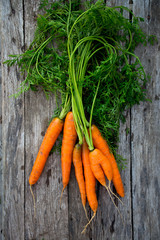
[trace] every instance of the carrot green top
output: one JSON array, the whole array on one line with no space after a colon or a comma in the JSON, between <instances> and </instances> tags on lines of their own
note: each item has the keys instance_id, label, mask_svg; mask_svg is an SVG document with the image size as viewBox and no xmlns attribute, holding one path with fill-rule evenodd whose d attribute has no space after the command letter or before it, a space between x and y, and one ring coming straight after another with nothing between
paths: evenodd
<instances>
[{"instance_id":1,"label":"carrot green top","mask_svg":"<svg viewBox=\"0 0 160 240\"><path fill-rule=\"evenodd\" d=\"M145 45L149 42L152 44L156 38L153 36L147 36L140 27L140 22L144 19L136 17L128 8L123 6L111 7L106 6L102 0L98 0L95 4L86 4L85 8L81 8L80 4L74 1L66 1L62 4L60 0L53 3L46 0L41 2L40 8L44 11L44 15L39 15L37 19L37 26L34 39L28 49L23 53L19 55L11 55L12 59L4 61L10 66L17 64L20 68L22 74L26 73L26 77L15 95L17 97L21 93L30 89L34 91L43 90L48 98L51 93L54 93L56 97L57 108L55 112L57 116L63 119L72 106L73 113L80 145L84 134L90 150L94 149L91 136L91 129L92 119L101 131L114 153L117 146L120 120L126 120L123 114L124 110L146 99L146 93L145 86L147 78L142 65L138 57L134 53L136 46L140 43ZM124 17L124 11L132 17L132 21L128 18ZM59 104L59 97L61 97L61 104Z\"/></svg>"}]
</instances>

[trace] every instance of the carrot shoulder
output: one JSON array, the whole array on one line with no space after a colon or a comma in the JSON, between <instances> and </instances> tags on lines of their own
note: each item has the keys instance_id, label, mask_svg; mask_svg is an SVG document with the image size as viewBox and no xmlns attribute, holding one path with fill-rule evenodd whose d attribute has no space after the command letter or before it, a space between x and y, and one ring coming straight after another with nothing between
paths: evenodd
<instances>
[{"instance_id":1,"label":"carrot shoulder","mask_svg":"<svg viewBox=\"0 0 160 240\"><path fill-rule=\"evenodd\" d=\"M124 197L125 193L124 194L124 189L122 181L118 168L116 161L114 157L113 153L111 153L108 145L106 141L102 136L98 128L94 125L92 125L91 129L92 133L93 145L103 153L107 158L110 162L112 166L113 174L113 178L112 180L116 190L118 194L122 197Z\"/></svg>"},{"instance_id":2,"label":"carrot shoulder","mask_svg":"<svg viewBox=\"0 0 160 240\"><path fill-rule=\"evenodd\" d=\"M58 118L54 118L51 122L46 132L43 140L41 145L36 159L31 172L29 179L29 184L31 185L35 184L38 180L42 172L46 162L49 154L55 142L59 135L62 130L63 126L63 122L62 120Z\"/></svg>"},{"instance_id":3,"label":"carrot shoulder","mask_svg":"<svg viewBox=\"0 0 160 240\"><path fill-rule=\"evenodd\" d=\"M61 160L62 174L63 190L68 185L70 176L71 167L73 151L77 137L77 135L76 131L72 112L68 112L68 114L66 115L63 132L62 146L61 149Z\"/></svg>"}]
</instances>

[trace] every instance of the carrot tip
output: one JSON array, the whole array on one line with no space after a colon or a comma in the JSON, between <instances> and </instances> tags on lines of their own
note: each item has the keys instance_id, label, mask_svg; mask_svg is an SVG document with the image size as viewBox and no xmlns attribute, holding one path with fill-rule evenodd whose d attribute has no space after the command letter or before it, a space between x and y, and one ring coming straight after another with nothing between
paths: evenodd
<instances>
[{"instance_id":1,"label":"carrot tip","mask_svg":"<svg viewBox=\"0 0 160 240\"><path fill-rule=\"evenodd\" d=\"M61 202L63 194L65 187L63 187L60 198L60 205L61 207Z\"/></svg>"},{"instance_id":2,"label":"carrot tip","mask_svg":"<svg viewBox=\"0 0 160 240\"><path fill-rule=\"evenodd\" d=\"M120 215L123 225L124 225L124 221L120 211L118 207L116 205L111 195L111 193L109 187L108 188L105 184L106 191L107 190L110 197L115 207Z\"/></svg>"},{"instance_id":3,"label":"carrot tip","mask_svg":"<svg viewBox=\"0 0 160 240\"><path fill-rule=\"evenodd\" d=\"M34 194L32 189L32 185L30 183L30 189L32 196L34 204L34 218L36 218L36 207Z\"/></svg>"},{"instance_id":4,"label":"carrot tip","mask_svg":"<svg viewBox=\"0 0 160 240\"><path fill-rule=\"evenodd\" d=\"M80 233L83 234L85 233L88 226L92 221L94 218L96 214L96 210L93 215L89 221L85 226L82 232Z\"/></svg>"},{"instance_id":5,"label":"carrot tip","mask_svg":"<svg viewBox=\"0 0 160 240\"><path fill-rule=\"evenodd\" d=\"M87 220L89 221L88 214L87 216L87 211L85 207L85 205L83 205L83 206Z\"/></svg>"},{"instance_id":6,"label":"carrot tip","mask_svg":"<svg viewBox=\"0 0 160 240\"><path fill-rule=\"evenodd\" d=\"M113 195L120 201L122 205L124 205L123 201L115 194L113 192L111 189L111 185L110 187L111 181L109 181L109 183L108 187L110 191L112 194Z\"/></svg>"}]
</instances>

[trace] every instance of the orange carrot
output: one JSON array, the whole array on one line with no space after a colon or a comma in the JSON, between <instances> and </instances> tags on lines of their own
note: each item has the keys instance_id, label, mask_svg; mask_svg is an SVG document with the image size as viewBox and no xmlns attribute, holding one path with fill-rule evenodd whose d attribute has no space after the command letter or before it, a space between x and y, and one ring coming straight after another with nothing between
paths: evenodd
<instances>
[{"instance_id":1,"label":"orange carrot","mask_svg":"<svg viewBox=\"0 0 160 240\"><path fill-rule=\"evenodd\" d=\"M55 142L59 135L62 130L63 126L63 122L62 120L58 118L54 118L51 122L46 132L43 140L41 145L36 159L31 172L29 179L29 184L32 185L36 183L40 176L42 172L46 162L49 154Z\"/></svg>"},{"instance_id":2,"label":"orange carrot","mask_svg":"<svg viewBox=\"0 0 160 240\"><path fill-rule=\"evenodd\" d=\"M81 196L82 204L84 208L86 214L85 204L86 206L86 191L84 178L83 173L82 161L81 154L81 146L78 144L76 144L75 148L74 146L73 155L73 163L75 168L75 172L76 178L78 183ZM86 215L87 217L87 214Z\"/></svg>"},{"instance_id":3,"label":"orange carrot","mask_svg":"<svg viewBox=\"0 0 160 240\"><path fill-rule=\"evenodd\" d=\"M111 195L110 183L112 179L113 175L111 163L109 161L106 157L99 149L96 148L92 151L90 151L89 156L90 161L91 165L91 169L92 169L94 175L97 179L106 189L107 190L110 197L114 205L117 209L121 217L122 218L121 214L118 208L114 202L114 201ZM106 175L109 181L109 187L107 187L105 179L105 175ZM88 225L86 225L83 231L84 232L87 226Z\"/></svg>"},{"instance_id":4,"label":"orange carrot","mask_svg":"<svg viewBox=\"0 0 160 240\"><path fill-rule=\"evenodd\" d=\"M89 159L91 167L91 169L96 179L105 187L109 194L112 200L113 201L112 197L111 197L110 192L106 184L105 175L106 175L109 181L109 183L112 179L112 170L110 162L107 159L101 152L100 150L96 149L92 150L94 151L90 151L89 155ZM92 217L88 223L87 223L82 232L83 233L85 233L87 227L91 222L95 216L96 212L95 211Z\"/></svg>"},{"instance_id":5,"label":"orange carrot","mask_svg":"<svg viewBox=\"0 0 160 240\"><path fill-rule=\"evenodd\" d=\"M62 175L63 188L62 192L68 184L69 182L70 174L72 159L73 151L77 137L77 135L76 131L72 112L68 112L68 114L66 115L63 132L62 146L61 151L61 157Z\"/></svg>"},{"instance_id":6,"label":"orange carrot","mask_svg":"<svg viewBox=\"0 0 160 240\"><path fill-rule=\"evenodd\" d=\"M90 151L89 156L91 167L93 173L97 180L104 186L106 186L106 183L104 174L105 174L110 182L112 179L112 168L110 163L106 157L102 153L99 149L95 149L92 151Z\"/></svg>"},{"instance_id":7,"label":"orange carrot","mask_svg":"<svg viewBox=\"0 0 160 240\"><path fill-rule=\"evenodd\" d=\"M102 136L98 128L94 125L92 125L91 129L92 133L93 145L103 153L107 158L110 162L112 166L113 174L113 183L118 194L122 197L124 197L125 193L124 194L124 189L120 174L118 168L116 161L114 157L113 153L111 153L108 145L106 141Z\"/></svg>"},{"instance_id":8,"label":"orange carrot","mask_svg":"<svg viewBox=\"0 0 160 240\"><path fill-rule=\"evenodd\" d=\"M83 141L82 150L82 160L84 168L85 183L86 189L86 193L89 204L89 205L95 214L96 212L98 207L98 203L96 195L95 187L96 185L96 181L95 177L92 172L89 159L89 151L88 146L84 137Z\"/></svg>"}]
</instances>

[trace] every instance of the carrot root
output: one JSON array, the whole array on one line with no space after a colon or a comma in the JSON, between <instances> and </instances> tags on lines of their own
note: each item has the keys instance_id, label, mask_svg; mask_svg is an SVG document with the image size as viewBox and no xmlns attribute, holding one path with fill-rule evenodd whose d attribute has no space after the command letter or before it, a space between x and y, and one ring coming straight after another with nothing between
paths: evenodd
<instances>
[{"instance_id":1,"label":"carrot root","mask_svg":"<svg viewBox=\"0 0 160 240\"><path fill-rule=\"evenodd\" d=\"M107 158L110 162L112 167L113 175L113 176L112 180L115 188L118 194L122 197L126 196L125 195L124 188L120 173L118 168L117 163L113 154L110 150L107 141L102 137L101 133L98 128L94 125L93 124L91 128L92 132L92 138L94 147L100 150Z\"/></svg>"},{"instance_id":2,"label":"carrot root","mask_svg":"<svg viewBox=\"0 0 160 240\"><path fill-rule=\"evenodd\" d=\"M60 205L61 207L61 202L63 194L65 187L63 187L60 198Z\"/></svg>"},{"instance_id":3,"label":"carrot root","mask_svg":"<svg viewBox=\"0 0 160 240\"><path fill-rule=\"evenodd\" d=\"M87 211L85 205L83 205L83 206L87 220L89 221L88 214L87 216Z\"/></svg>"},{"instance_id":4,"label":"carrot root","mask_svg":"<svg viewBox=\"0 0 160 240\"><path fill-rule=\"evenodd\" d=\"M93 215L89 221L85 226L82 232L80 233L83 234L84 234L88 226L92 221L96 215L96 210Z\"/></svg>"},{"instance_id":5,"label":"carrot root","mask_svg":"<svg viewBox=\"0 0 160 240\"><path fill-rule=\"evenodd\" d=\"M108 187L110 191L112 194L113 195L120 201L122 205L124 205L123 201L111 190L111 186L109 185L111 185L111 181L109 181L109 183Z\"/></svg>"},{"instance_id":6,"label":"carrot root","mask_svg":"<svg viewBox=\"0 0 160 240\"><path fill-rule=\"evenodd\" d=\"M49 125L49 127L48 127L42 142L37 155L36 159L32 168L32 170L29 177L29 184L32 185L36 183L41 175L48 157L51 150L60 133L62 130L63 126L63 122L62 120L58 118L54 118Z\"/></svg>"},{"instance_id":7,"label":"carrot root","mask_svg":"<svg viewBox=\"0 0 160 240\"><path fill-rule=\"evenodd\" d=\"M68 112L65 119L63 131L63 135L61 151L61 158L62 176L62 181L64 189L67 185L68 185L70 177L71 166L72 162L73 152L77 137L77 134L74 121L73 114L72 112Z\"/></svg>"},{"instance_id":8,"label":"carrot root","mask_svg":"<svg viewBox=\"0 0 160 240\"><path fill-rule=\"evenodd\" d=\"M36 218L36 207L34 194L32 189L32 185L30 183L30 190L32 195L34 206L34 218Z\"/></svg>"},{"instance_id":9,"label":"carrot root","mask_svg":"<svg viewBox=\"0 0 160 240\"><path fill-rule=\"evenodd\" d=\"M118 207L116 205L111 195L111 193L108 187L106 186L108 185L103 186L105 187L114 205L120 215L123 225L124 225L124 221L120 211Z\"/></svg>"}]
</instances>

